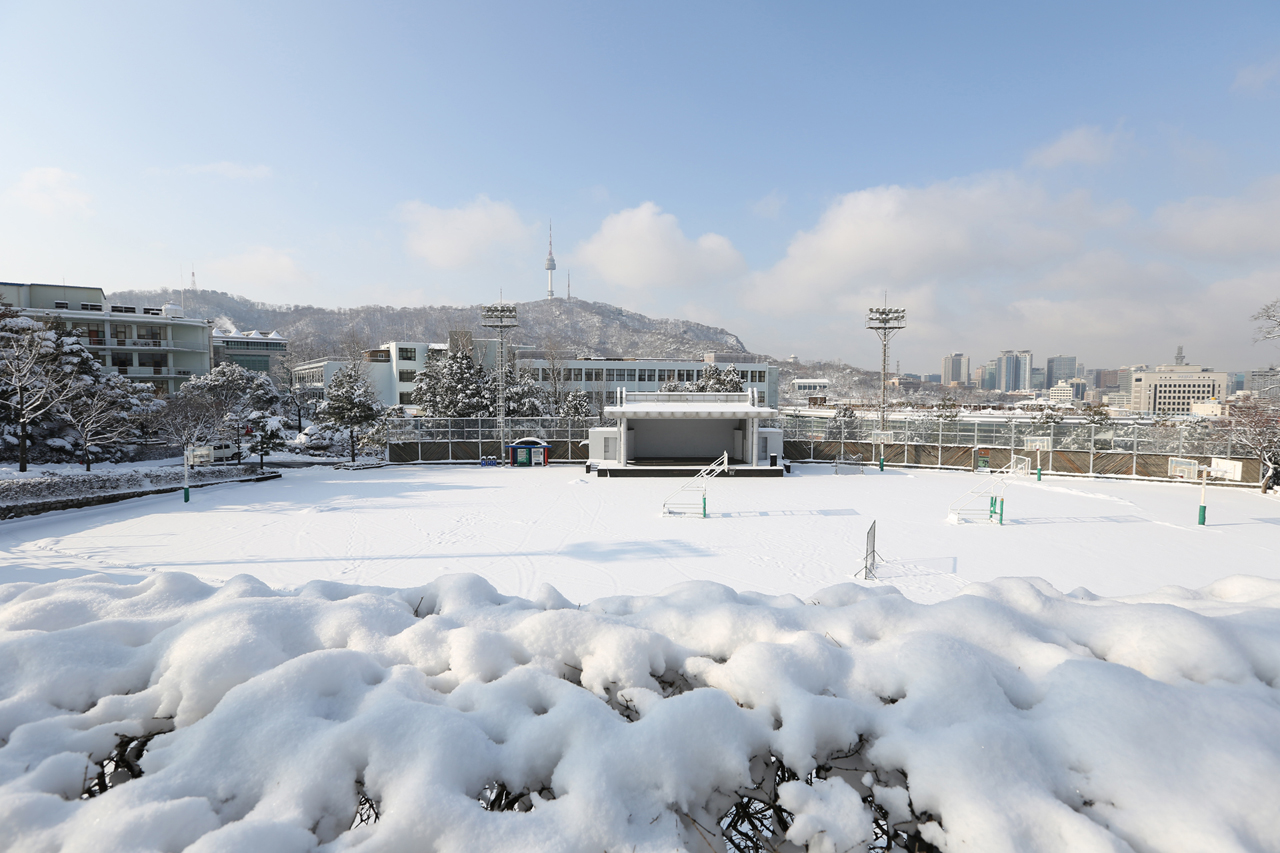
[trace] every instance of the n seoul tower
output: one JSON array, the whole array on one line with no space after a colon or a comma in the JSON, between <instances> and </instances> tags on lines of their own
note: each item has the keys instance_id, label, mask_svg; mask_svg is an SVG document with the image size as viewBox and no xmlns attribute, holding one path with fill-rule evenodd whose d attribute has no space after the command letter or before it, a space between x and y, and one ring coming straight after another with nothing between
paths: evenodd
<instances>
[{"instance_id":1,"label":"n seoul tower","mask_svg":"<svg viewBox=\"0 0 1280 853\"><path fill-rule=\"evenodd\" d=\"M553 281L553 275L556 268L556 264L552 250L552 243L551 230L549 225L549 248L545 266L548 273L548 289L547 298L550 299L554 298Z\"/></svg>"}]
</instances>

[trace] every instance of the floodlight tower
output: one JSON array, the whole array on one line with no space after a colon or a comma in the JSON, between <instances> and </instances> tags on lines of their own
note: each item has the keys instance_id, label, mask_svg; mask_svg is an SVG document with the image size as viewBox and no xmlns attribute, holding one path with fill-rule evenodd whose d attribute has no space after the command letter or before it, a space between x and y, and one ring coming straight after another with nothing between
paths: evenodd
<instances>
[{"instance_id":1,"label":"floodlight tower","mask_svg":"<svg viewBox=\"0 0 1280 853\"><path fill-rule=\"evenodd\" d=\"M500 455L504 465L506 452L505 391L507 352L505 337L507 332L518 327L516 306L499 302L482 308L480 326L496 330L499 336L499 347L496 363L498 375L498 397L496 407L497 430L500 444Z\"/></svg>"},{"instance_id":2,"label":"floodlight tower","mask_svg":"<svg viewBox=\"0 0 1280 853\"><path fill-rule=\"evenodd\" d=\"M905 327L905 309L886 307L873 307L869 309L865 325L869 329L875 332L882 342L882 370L881 397L879 409L879 429L882 433L886 427L887 397L887 375L890 338Z\"/></svg>"},{"instance_id":3,"label":"floodlight tower","mask_svg":"<svg viewBox=\"0 0 1280 853\"><path fill-rule=\"evenodd\" d=\"M549 246L548 255L545 264L545 268L548 273L548 289L547 298L550 299L554 297L553 284L553 276L554 272L557 268L552 249L552 239L551 230L549 226Z\"/></svg>"}]
</instances>

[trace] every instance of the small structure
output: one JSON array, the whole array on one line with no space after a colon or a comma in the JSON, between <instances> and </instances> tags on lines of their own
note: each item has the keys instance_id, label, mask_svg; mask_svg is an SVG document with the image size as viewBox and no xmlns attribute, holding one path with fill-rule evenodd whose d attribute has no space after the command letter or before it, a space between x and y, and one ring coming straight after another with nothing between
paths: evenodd
<instances>
[{"instance_id":1,"label":"small structure","mask_svg":"<svg viewBox=\"0 0 1280 853\"><path fill-rule=\"evenodd\" d=\"M727 452L730 461L740 465L769 464L770 455L782 453L782 430L760 428L759 419L777 417L778 410L760 405L754 389L739 393L707 392L673 392L637 393L618 388L618 405L605 407L605 417L617 419L617 426L594 428L590 434L590 457L601 462L705 466Z\"/></svg>"},{"instance_id":2,"label":"small structure","mask_svg":"<svg viewBox=\"0 0 1280 853\"><path fill-rule=\"evenodd\" d=\"M506 447L508 464L514 467L535 467L548 465L550 456L550 446L538 438L528 437L516 441Z\"/></svg>"}]
</instances>

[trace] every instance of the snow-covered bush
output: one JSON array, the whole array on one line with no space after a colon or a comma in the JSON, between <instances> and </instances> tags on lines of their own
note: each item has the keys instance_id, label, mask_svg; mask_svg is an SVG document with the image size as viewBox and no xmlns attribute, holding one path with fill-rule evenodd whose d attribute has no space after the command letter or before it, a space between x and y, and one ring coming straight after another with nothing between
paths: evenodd
<instances>
[{"instance_id":1,"label":"snow-covered bush","mask_svg":"<svg viewBox=\"0 0 1280 853\"><path fill-rule=\"evenodd\" d=\"M180 467L165 467L94 473L81 472L72 474L44 472L45 476L0 480L0 506L110 493L137 491L183 484L185 471ZM250 476L258 472L250 466L221 466L209 468L192 468L189 475L191 482L208 482Z\"/></svg>"},{"instance_id":2,"label":"snow-covered bush","mask_svg":"<svg viewBox=\"0 0 1280 853\"><path fill-rule=\"evenodd\" d=\"M217 850L542 851L798 850L1035 851L1262 851L1278 849L1275 803L1280 800L1280 582L1234 576L1197 592L1175 588L1127 601L1058 593L1042 581L1009 579L966 587L964 593L933 606L913 603L890 589L844 584L802 599L737 592L712 583L688 583L656 596L606 598L578 609L545 585L532 600L503 596L475 575L446 576L419 588L394 590L316 582L280 593L243 574L216 588L185 574L162 573L130 585L97 578L0 587L0 843L14 850Z\"/></svg>"}]
</instances>

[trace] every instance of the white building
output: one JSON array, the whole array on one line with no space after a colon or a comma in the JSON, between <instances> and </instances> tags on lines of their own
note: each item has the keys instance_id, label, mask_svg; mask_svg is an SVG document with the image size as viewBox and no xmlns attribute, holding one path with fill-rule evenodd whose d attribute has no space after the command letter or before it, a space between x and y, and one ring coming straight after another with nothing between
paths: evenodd
<instances>
[{"instance_id":1,"label":"white building","mask_svg":"<svg viewBox=\"0 0 1280 853\"><path fill-rule=\"evenodd\" d=\"M1129 408L1142 413L1163 414L1191 414L1193 404L1213 398L1226 399L1230 386L1230 376L1225 372L1218 372L1209 367L1185 364L1180 348L1174 364L1159 365L1153 369L1133 370L1130 377L1131 391L1129 398Z\"/></svg>"},{"instance_id":2,"label":"white building","mask_svg":"<svg viewBox=\"0 0 1280 853\"><path fill-rule=\"evenodd\" d=\"M154 385L161 394L170 393L189 377L208 373L212 363L212 321L186 317L180 305L171 302L157 307L109 304L101 288L39 284L0 283L0 304L65 331L80 330L80 341L107 370L113 370L134 380Z\"/></svg>"},{"instance_id":3,"label":"white building","mask_svg":"<svg viewBox=\"0 0 1280 853\"><path fill-rule=\"evenodd\" d=\"M659 391L667 382L694 382L700 379L708 365L713 364L722 371L734 367L742 379L744 391L754 391L767 405L776 407L778 399L778 369L749 354L739 353L706 353L701 360L671 358L609 357L561 358L545 352L515 352L517 367L522 375L528 375L544 387L564 393L580 389L591 396L599 408L616 403L619 391L636 392Z\"/></svg>"},{"instance_id":4,"label":"white building","mask_svg":"<svg viewBox=\"0 0 1280 853\"><path fill-rule=\"evenodd\" d=\"M273 358L277 361L286 354L288 341L276 331L264 332L254 330L243 332L235 332L214 328L212 334L212 360L214 364L233 363L254 371L270 373L273 365Z\"/></svg>"},{"instance_id":5,"label":"white building","mask_svg":"<svg viewBox=\"0 0 1280 853\"><path fill-rule=\"evenodd\" d=\"M605 407L604 416L618 420L615 427L598 427L591 430L591 458L604 462L660 462L670 464L707 463L727 452L731 461L749 465L768 464L770 454L782 454L782 430L760 428L759 419L778 417L777 409L760 405L755 390L741 393L629 392L623 390L617 404Z\"/></svg>"},{"instance_id":6,"label":"white building","mask_svg":"<svg viewBox=\"0 0 1280 853\"><path fill-rule=\"evenodd\" d=\"M827 395L830 387L830 380L825 378L813 378L801 379L791 380L791 397L806 397L816 395Z\"/></svg>"},{"instance_id":7,"label":"white building","mask_svg":"<svg viewBox=\"0 0 1280 853\"><path fill-rule=\"evenodd\" d=\"M1273 367L1250 371L1245 389L1256 397L1273 399L1280 398L1280 368Z\"/></svg>"},{"instance_id":8,"label":"white building","mask_svg":"<svg viewBox=\"0 0 1280 853\"><path fill-rule=\"evenodd\" d=\"M970 380L970 359L962 353L953 353L942 358L942 368L939 382L943 385L967 385Z\"/></svg>"}]
</instances>

